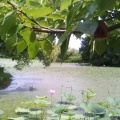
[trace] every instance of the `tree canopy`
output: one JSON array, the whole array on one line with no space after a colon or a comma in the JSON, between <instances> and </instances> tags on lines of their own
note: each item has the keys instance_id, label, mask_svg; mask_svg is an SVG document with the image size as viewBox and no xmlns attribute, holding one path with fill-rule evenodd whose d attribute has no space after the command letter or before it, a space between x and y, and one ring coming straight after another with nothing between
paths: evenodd
<instances>
[{"instance_id":1,"label":"tree canopy","mask_svg":"<svg viewBox=\"0 0 120 120\"><path fill-rule=\"evenodd\" d=\"M119 54L111 47L107 47L106 51L101 55L98 55L96 51L95 50L91 58L90 57L90 48L89 41L90 43L90 38L86 36L87 37L82 37L81 42L81 46L79 50L79 51L81 58L81 62L86 63L90 63L91 65L98 66L113 66L120 67L120 54Z\"/></svg>"},{"instance_id":2,"label":"tree canopy","mask_svg":"<svg viewBox=\"0 0 120 120\"><path fill-rule=\"evenodd\" d=\"M91 51L91 56L95 50L99 55L103 54L108 47L112 47L120 53L120 46L119 48L120 42L120 15L120 4L119 0L62 0L0 0L0 38L4 43L7 50L11 53L15 50L17 54L23 53L21 52L27 51L30 59L33 59L40 52L45 55L49 56L52 51L52 43L57 37L58 43L61 47L61 54L63 58L68 48L70 35L73 34L77 37L80 38L81 35L85 34L91 37L91 43L90 41Z\"/></svg>"}]
</instances>

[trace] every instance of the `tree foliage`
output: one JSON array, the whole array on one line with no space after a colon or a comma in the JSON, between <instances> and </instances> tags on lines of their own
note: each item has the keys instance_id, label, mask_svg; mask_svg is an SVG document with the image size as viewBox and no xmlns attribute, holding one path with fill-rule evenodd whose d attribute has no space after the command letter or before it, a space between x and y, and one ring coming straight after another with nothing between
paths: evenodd
<instances>
[{"instance_id":1,"label":"tree foliage","mask_svg":"<svg viewBox=\"0 0 120 120\"><path fill-rule=\"evenodd\" d=\"M106 50L107 46L113 46L115 50L116 50L120 53L119 41L120 25L120 5L119 0L104 0L106 1L100 0L0 0L0 10L2 11L0 14L0 36L4 43L6 48L11 55L13 51L16 51L16 54L20 54L25 51L28 53L30 59L34 58L40 53L41 54L41 60L44 55L49 57L52 52L52 42L58 37L58 43L61 47L61 53L62 57L64 57L69 45L69 39L72 33L76 36L80 36L84 34L91 36L91 56L95 49L99 55L103 54ZM116 39L114 42L114 38Z\"/></svg>"},{"instance_id":2,"label":"tree foliage","mask_svg":"<svg viewBox=\"0 0 120 120\"><path fill-rule=\"evenodd\" d=\"M91 57L90 55L90 51L91 53L90 48L92 46L88 45L90 44L90 39L89 37L85 37L81 39L81 48L79 50L80 55L82 60L82 62L87 63L89 63L96 66L118 66L116 67L120 66L120 54L113 49L113 46L109 46L107 47L105 52L101 55L98 55L97 52L99 51L95 50L94 52Z\"/></svg>"}]
</instances>

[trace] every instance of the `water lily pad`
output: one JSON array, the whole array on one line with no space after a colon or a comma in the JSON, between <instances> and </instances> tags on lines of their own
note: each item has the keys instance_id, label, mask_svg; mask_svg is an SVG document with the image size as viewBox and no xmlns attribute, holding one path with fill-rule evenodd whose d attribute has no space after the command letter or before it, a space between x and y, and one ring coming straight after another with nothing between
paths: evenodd
<instances>
[{"instance_id":1,"label":"water lily pad","mask_svg":"<svg viewBox=\"0 0 120 120\"><path fill-rule=\"evenodd\" d=\"M105 114L106 111L105 108L97 104L93 103L88 103L84 102L80 104L81 108L83 108L86 113L89 114L87 113L97 115Z\"/></svg>"},{"instance_id":2,"label":"water lily pad","mask_svg":"<svg viewBox=\"0 0 120 120\"><path fill-rule=\"evenodd\" d=\"M45 96L36 96L36 98L41 100L45 100L49 97Z\"/></svg>"},{"instance_id":3,"label":"water lily pad","mask_svg":"<svg viewBox=\"0 0 120 120\"><path fill-rule=\"evenodd\" d=\"M56 104L53 109L54 112L58 114L59 114L63 113L65 108L66 108L66 105L60 104Z\"/></svg>"},{"instance_id":4,"label":"water lily pad","mask_svg":"<svg viewBox=\"0 0 120 120\"><path fill-rule=\"evenodd\" d=\"M41 110L33 110L35 111L30 111L29 114L36 115L41 114Z\"/></svg>"},{"instance_id":5,"label":"water lily pad","mask_svg":"<svg viewBox=\"0 0 120 120\"><path fill-rule=\"evenodd\" d=\"M41 107L44 107L50 105L51 103L50 102L45 100L40 100L38 99L33 102Z\"/></svg>"},{"instance_id":6,"label":"water lily pad","mask_svg":"<svg viewBox=\"0 0 120 120\"><path fill-rule=\"evenodd\" d=\"M28 109L22 108L19 107L14 111L18 114L27 114L31 111Z\"/></svg>"},{"instance_id":7,"label":"water lily pad","mask_svg":"<svg viewBox=\"0 0 120 120\"><path fill-rule=\"evenodd\" d=\"M73 110L78 108L78 106L72 105L71 105L67 107L69 110Z\"/></svg>"},{"instance_id":8,"label":"water lily pad","mask_svg":"<svg viewBox=\"0 0 120 120\"><path fill-rule=\"evenodd\" d=\"M76 119L85 119L85 116L82 114L77 114L73 117Z\"/></svg>"},{"instance_id":9,"label":"water lily pad","mask_svg":"<svg viewBox=\"0 0 120 120\"><path fill-rule=\"evenodd\" d=\"M74 116L76 113L72 111L70 111L66 113L68 114L66 115L70 116Z\"/></svg>"},{"instance_id":10,"label":"water lily pad","mask_svg":"<svg viewBox=\"0 0 120 120\"><path fill-rule=\"evenodd\" d=\"M20 117L16 118L8 118L8 120L34 120L34 119L27 117Z\"/></svg>"}]
</instances>

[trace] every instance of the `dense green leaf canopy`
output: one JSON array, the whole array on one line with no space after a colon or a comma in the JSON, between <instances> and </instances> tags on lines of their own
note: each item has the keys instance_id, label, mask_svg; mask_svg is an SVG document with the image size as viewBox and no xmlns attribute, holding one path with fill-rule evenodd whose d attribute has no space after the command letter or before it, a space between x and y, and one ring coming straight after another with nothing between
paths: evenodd
<instances>
[{"instance_id":1,"label":"dense green leaf canopy","mask_svg":"<svg viewBox=\"0 0 120 120\"><path fill-rule=\"evenodd\" d=\"M92 38L91 40L93 44L91 44L91 50L93 53L95 49L98 54L102 54L106 49L107 45L108 46L114 47L119 53L120 49L119 44L120 23L120 4L119 0L63 0L0 0L0 37L4 42L7 50L11 53L15 49L17 49L17 53L19 54L25 50L27 50L30 58L33 59L41 50L44 54L49 55L52 51L52 43L57 37L59 40L58 44L61 46L61 52L63 58L68 48L70 35L74 34L75 36L86 34Z\"/></svg>"}]
</instances>

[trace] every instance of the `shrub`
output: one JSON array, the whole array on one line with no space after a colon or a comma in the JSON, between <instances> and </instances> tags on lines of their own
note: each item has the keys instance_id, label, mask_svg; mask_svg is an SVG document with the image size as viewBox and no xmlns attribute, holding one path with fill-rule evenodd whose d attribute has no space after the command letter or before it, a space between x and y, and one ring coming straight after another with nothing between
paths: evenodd
<instances>
[{"instance_id":1,"label":"shrub","mask_svg":"<svg viewBox=\"0 0 120 120\"><path fill-rule=\"evenodd\" d=\"M80 63L81 62L81 58L79 54L77 55L71 56L66 60L63 62L72 63Z\"/></svg>"},{"instance_id":2,"label":"shrub","mask_svg":"<svg viewBox=\"0 0 120 120\"><path fill-rule=\"evenodd\" d=\"M4 67L0 67L0 89L4 89L8 87L11 83L12 79L12 75L9 73L5 73L4 71Z\"/></svg>"},{"instance_id":3,"label":"shrub","mask_svg":"<svg viewBox=\"0 0 120 120\"><path fill-rule=\"evenodd\" d=\"M81 59L80 55L76 49L69 49L65 55L63 60L61 57L61 56L60 52L56 61L57 62L62 62L60 61L64 62L77 63L78 63L82 60Z\"/></svg>"}]
</instances>

